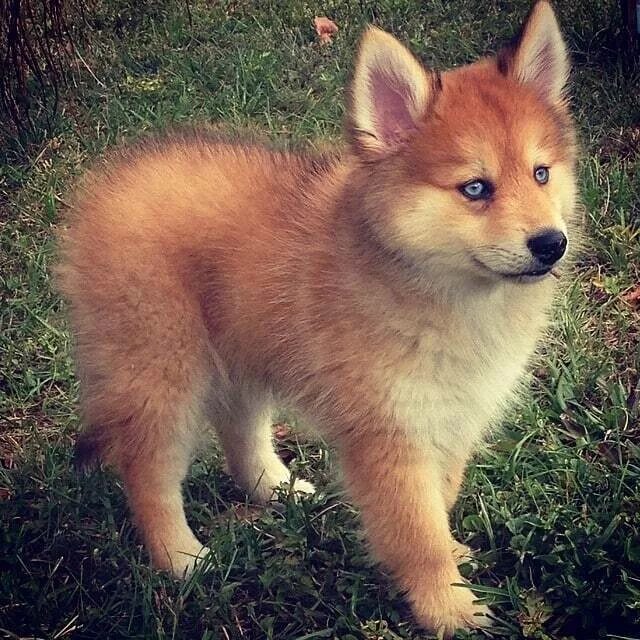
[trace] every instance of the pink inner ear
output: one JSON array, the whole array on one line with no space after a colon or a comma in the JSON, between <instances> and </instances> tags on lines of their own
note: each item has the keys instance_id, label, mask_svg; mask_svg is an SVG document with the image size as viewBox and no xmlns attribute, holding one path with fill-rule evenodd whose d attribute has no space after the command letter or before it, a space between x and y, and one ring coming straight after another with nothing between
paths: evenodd
<instances>
[{"instance_id":1,"label":"pink inner ear","mask_svg":"<svg viewBox=\"0 0 640 640\"><path fill-rule=\"evenodd\" d=\"M409 105L412 99L412 93L409 85L395 74L386 72L380 69L371 70L370 81L372 110L376 128L375 133L377 138L387 144L399 143L418 128L409 110Z\"/></svg>"},{"instance_id":2,"label":"pink inner ear","mask_svg":"<svg viewBox=\"0 0 640 640\"><path fill-rule=\"evenodd\" d=\"M553 65L553 53L550 45L547 43L538 51L531 65L534 69L534 76L533 81L537 86L538 90L546 97L552 92L556 84L554 75L556 71Z\"/></svg>"}]
</instances>

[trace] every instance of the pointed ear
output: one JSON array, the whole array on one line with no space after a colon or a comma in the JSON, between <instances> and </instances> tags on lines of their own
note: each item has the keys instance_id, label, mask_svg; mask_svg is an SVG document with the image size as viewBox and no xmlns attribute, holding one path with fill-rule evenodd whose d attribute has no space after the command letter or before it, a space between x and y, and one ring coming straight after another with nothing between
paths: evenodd
<instances>
[{"instance_id":1,"label":"pointed ear","mask_svg":"<svg viewBox=\"0 0 640 640\"><path fill-rule=\"evenodd\" d=\"M510 73L520 82L531 85L542 97L552 103L562 102L564 88L569 74L569 60L567 50L554 12L548 0L538 0L533 7L522 28L520 37L512 52L512 58L509 64Z\"/></svg>"},{"instance_id":2,"label":"pointed ear","mask_svg":"<svg viewBox=\"0 0 640 640\"><path fill-rule=\"evenodd\" d=\"M347 134L356 153L369 160L374 160L393 153L415 133L434 96L437 84L435 75L428 72L404 46L391 35L371 26L363 37L357 58L348 108Z\"/></svg>"}]
</instances>

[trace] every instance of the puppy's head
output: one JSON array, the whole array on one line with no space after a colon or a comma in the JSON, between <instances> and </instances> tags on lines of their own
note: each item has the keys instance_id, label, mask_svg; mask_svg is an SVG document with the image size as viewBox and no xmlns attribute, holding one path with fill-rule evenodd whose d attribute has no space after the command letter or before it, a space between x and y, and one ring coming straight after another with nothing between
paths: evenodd
<instances>
[{"instance_id":1,"label":"puppy's head","mask_svg":"<svg viewBox=\"0 0 640 640\"><path fill-rule=\"evenodd\" d=\"M546 0L537 1L514 44L493 57L439 74L423 67L409 51L392 36L375 28L368 29L362 41L351 86L347 133L359 166L361 200L367 223L378 242L435 278L452 276L493 281L538 282L565 256L569 241L569 224L575 204L574 135L563 92L569 71L567 53L553 10Z\"/></svg>"}]
</instances>

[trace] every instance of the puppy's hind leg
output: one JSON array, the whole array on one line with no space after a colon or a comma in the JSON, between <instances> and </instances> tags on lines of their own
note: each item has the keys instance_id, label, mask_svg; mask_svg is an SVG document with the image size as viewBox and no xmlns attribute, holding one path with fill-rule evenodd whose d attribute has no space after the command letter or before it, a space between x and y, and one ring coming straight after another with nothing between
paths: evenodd
<instances>
[{"instance_id":1,"label":"puppy's hind leg","mask_svg":"<svg viewBox=\"0 0 640 640\"><path fill-rule=\"evenodd\" d=\"M181 489L197 440L197 432L213 366L211 346L202 315L202 306L177 236L169 234L168 217L156 220L156 211L130 210L122 198L91 198L66 243L60 284L70 303L71 319L76 339L76 361L80 384L83 421L87 428L78 445L78 462L89 466L99 460L114 469L122 479L134 519L152 557L153 564L180 576L190 569L203 549L186 522Z\"/></svg>"},{"instance_id":2,"label":"puppy's hind leg","mask_svg":"<svg viewBox=\"0 0 640 640\"><path fill-rule=\"evenodd\" d=\"M120 368L113 368L111 380L102 379L100 385L93 385L85 378L83 405L86 421L90 426L79 440L76 452L76 463L82 466L99 460L114 469L122 479L133 518L156 567L170 571L178 578L193 570L197 560L208 551L196 538L186 522L181 487L188 470L193 452L200 436L199 429L203 417L202 407L204 371L185 367L189 372L179 378L175 374L169 377L167 369L148 368L144 375L119 379L115 374ZM191 364L185 356L183 363Z\"/></svg>"},{"instance_id":3,"label":"puppy's hind leg","mask_svg":"<svg viewBox=\"0 0 640 640\"><path fill-rule=\"evenodd\" d=\"M154 565L159 568L168 570L177 577L183 577L191 572L199 559L205 556L208 551L197 539L187 523L183 506L182 485L190 464L194 442L188 433L185 438L165 437L175 424L165 423L153 425L153 433L136 453L121 464L120 473L124 482L134 519L149 551Z\"/></svg>"},{"instance_id":4,"label":"puppy's hind leg","mask_svg":"<svg viewBox=\"0 0 640 640\"><path fill-rule=\"evenodd\" d=\"M226 460L228 470L237 483L257 502L266 503L273 497L274 491L280 484L289 482L291 478L290 471L277 454L275 450L272 435L272 410L268 402L261 397L252 397L247 393L237 395L224 411L215 411L216 415L212 417ZM312 484L297 478L292 489L305 493L312 493L316 490Z\"/></svg>"}]
</instances>

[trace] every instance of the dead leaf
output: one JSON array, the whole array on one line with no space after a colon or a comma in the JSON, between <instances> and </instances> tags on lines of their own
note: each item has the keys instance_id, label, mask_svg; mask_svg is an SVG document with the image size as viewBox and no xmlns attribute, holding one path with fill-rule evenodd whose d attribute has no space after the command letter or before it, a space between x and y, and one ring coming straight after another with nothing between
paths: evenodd
<instances>
[{"instance_id":1,"label":"dead leaf","mask_svg":"<svg viewBox=\"0 0 640 640\"><path fill-rule=\"evenodd\" d=\"M625 293L621 295L621 299L628 304L633 307L640 307L640 284L639 284L629 290Z\"/></svg>"},{"instance_id":2,"label":"dead leaf","mask_svg":"<svg viewBox=\"0 0 640 640\"><path fill-rule=\"evenodd\" d=\"M274 437L277 441L288 440L293 438L291 427L285 423L278 423L274 424L272 428Z\"/></svg>"},{"instance_id":3,"label":"dead leaf","mask_svg":"<svg viewBox=\"0 0 640 640\"><path fill-rule=\"evenodd\" d=\"M333 21L326 17L322 16L323 17L314 17L313 24L321 45L330 44L334 35L338 33L338 26Z\"/></svg>"}]
</instances>

